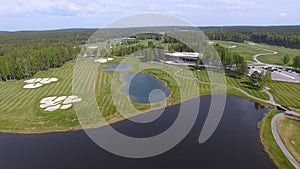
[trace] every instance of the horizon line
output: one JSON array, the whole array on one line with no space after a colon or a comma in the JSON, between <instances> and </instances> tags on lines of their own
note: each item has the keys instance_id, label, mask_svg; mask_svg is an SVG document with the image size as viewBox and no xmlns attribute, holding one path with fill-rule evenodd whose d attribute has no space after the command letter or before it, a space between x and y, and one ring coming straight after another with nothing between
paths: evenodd
<instances>
[{"instance_id":1,"label":"horizon line","mask_svg":"<svg viewBox=\"0 0 300 169\"><path fill-rule=\"evenodd\" d=\"M238 27L300 27L300 24L279 24L261 25L254 25L242 24L238 24L236 25L210 25L188 26L184 25L184 26L177 25L179 26L170 25L154 26L144 26L147 27L188 27L205 28L211 28L209 27L215 28ZM61 27L63 28L43 29L33 29L7 30L0 30L0 32L10 33L19 32L42 32L51 31L70 30L77 30L81 29L92 30L103 29L107 29L104 27L97 27L99 28L93 27L64 27L66 28ZM144 28L142 27L127 27L130 28ZM113 28L106 28L109 29L115 29ZM122 28L124 27L119 27ZM125 26L124 28L126 28Z\"/></svg>"}]
</instances>

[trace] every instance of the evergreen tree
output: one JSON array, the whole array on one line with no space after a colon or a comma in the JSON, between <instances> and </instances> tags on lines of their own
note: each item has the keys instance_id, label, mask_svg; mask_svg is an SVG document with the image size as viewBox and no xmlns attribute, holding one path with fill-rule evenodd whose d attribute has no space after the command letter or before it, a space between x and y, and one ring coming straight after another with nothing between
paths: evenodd
<instances>
[{"instance_id":1,"label":"evergreen tree","mask_svg":"<svg viewBox=\"0 0 300 169\"><path fill-rule=\"evenodd\" d=\"M283 62L286 66L290 61L290 56L289 55L285 55L283 61Z\"/></svg>"}]
</instances>

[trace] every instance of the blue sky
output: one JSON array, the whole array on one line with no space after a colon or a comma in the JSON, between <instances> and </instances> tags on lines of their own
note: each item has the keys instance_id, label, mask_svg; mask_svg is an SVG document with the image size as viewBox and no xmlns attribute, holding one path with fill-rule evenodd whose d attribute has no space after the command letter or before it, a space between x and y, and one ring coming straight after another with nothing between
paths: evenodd
<instances>
[{"instance_id":1,"label":"blue sky","mask_svg":"<svg viewBox=\"0 0 300 169\"><path fill-rule=\"evenodd\" d=\"M29 30L43 30L67 28L100 28L115 20L119 19L126 16L147 12L157 12L181 17L194 25L201 26L239 25L300 25L300 16L298 12L300 5L300 0L146 0L69 0L0 0L0 31Z\"/></svg>"}]
</instances>

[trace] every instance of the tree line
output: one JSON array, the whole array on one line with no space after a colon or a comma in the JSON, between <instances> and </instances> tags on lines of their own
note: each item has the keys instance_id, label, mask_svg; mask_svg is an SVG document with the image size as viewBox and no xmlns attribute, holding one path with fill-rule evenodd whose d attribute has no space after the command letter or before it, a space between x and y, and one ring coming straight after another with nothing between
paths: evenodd
<instances>
[{"instance_id":1,"label":"tree line","mask_svg":"<svg viewBox=\"0 0 300 169\"><path fill-rule=\"evenodd\" d=\"M242 57L239 53L233 52L231 52L228 50L229 49L224 47L219 44L215 44L214 46L219 56L224 67L227 72L232 73L237 77L241 77L247 74L248 72L247 64L246 63L243 56Z\"/></svg>"},{"instance_id":2,"label":"tree line","mask_svg":"<svg viewBox=\"0 0 300 169\"><path fill-rule=\"evenodd\" d=\"M208 37L209 39L214 40L232 41L237 42L252 41L258 43L264 43L266 44L280 46L289 48L300 49L300 26L284 26L280 27L228 27L206 28L202 28L205 33Z\"/></svg>"},{"instance_id":3,"label":"tree line","mask_svg":"<svg viewBox=\"0 0 300 169\"><path fill-rule=\"evenodd\" d=\"M13 80L17 80L26 78L31 77L38 72L46 70L53 68L61 67L65 63L75 58L77 54L79 49L74 47L72 44L59 43L55 44L44 44L38 43L40 44L32 44L28 45L24 44L23 46L17 46L13 45L5 47L4 49L11 49L7 51L2 50L2 56L0 56L0 81Z\"/></svg>"},{"instance_id":4,"label":"tree line","mask_svg":"<svg viewBox=\"0 0 300 169\"><path fill-rule=\"evenodd\" d=\"M46 70L53 68L61 67L65 63L76 58L77 54L81 51L79 45L85 42L93 31L74 30L70 31L62 30L60 31L52 31L30 32L0 33L0 81L15 80L23 79L34 76L38 72Z\"/></svg>"}]
</instances>

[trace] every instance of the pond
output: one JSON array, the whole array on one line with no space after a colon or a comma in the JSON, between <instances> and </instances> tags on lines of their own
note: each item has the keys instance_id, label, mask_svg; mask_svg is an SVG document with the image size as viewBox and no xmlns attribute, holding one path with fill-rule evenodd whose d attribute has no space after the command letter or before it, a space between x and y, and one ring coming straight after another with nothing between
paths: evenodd
<instances>
[{"instance_id":1,"label":"pond","mask_svg":"<svg viewBox=\"0 0 300 169\"><path fill-rule=\"evenodd\" d=\"M184 140L171 150L158 156L141 159L133 159L121 157L112 154L99 147L91 140L87 136L84 131L78 131L62 133L55 133L32 135L4 134L0 134L0 160L1 168L10 169L18 168L27 169L41 168L46 169L56 169L60 168L69 169L81 169L85 168L92 169L106 168L119 169L154 169L161 168L184 169L182 168L197 169L201 168L208 169L242 169L271 169L276 168L272 161L267 156L260 141L257 123L262 119L263 115L267 110L256 105L252 102L239 97L228 95L224 112L223 117L217 129L211 138L203 144L199 144L198 138L210 108L210 104L211 96L204 96L200 98L200 104L199 113L194 126L191 131ZM177 116L180 105L175 105L167 108L161 116L156 120L147 124L135 123L132 121L127 120L111 125L118 131L130 136L143 137L156 135L167 129L173 123ZM134 118L147 118L161 112L157 110L139 116ZM187 101L186 104L192 104L192 101ZM103 131L104 127L95 130ZM101 136L106 137L105 132ZM189 116L189 112L185 115Z\"/></svg>"},{"instance_id":2,"label":"pond","mask_svg":"<svg viewBox=\"0 0 300 169\"><path fill-rule=\"evenodd\" d=\"M102 70L107 71L112 71L121 72L125 72L131 69L132 67L130 65L126 64L113 64L115 65L111 65L102 69Z\"/></svg>"},{"instance_id":3,"label":"pond","mask_svg":"<svg viewBox=\"0 0 300 169\"><path fill-rule=\"evenodd\" d=\"M128 74L124 75L122 79L126 84L126 85L122 90L124 94L128 95L133 102L141 104L158 103L166 100L166 98L170 96L170 92L167 87L165 83L157 79L153 76L146 74L140 73L136 73L138 74Z\"/></svg>"}]
</instances>

